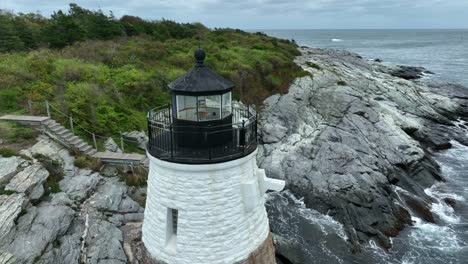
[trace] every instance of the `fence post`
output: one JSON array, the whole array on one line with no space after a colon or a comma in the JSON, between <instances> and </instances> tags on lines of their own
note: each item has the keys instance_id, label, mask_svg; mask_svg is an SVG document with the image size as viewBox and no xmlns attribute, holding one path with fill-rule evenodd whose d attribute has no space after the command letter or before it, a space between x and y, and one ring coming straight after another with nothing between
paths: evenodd
<instances>
[{"instance_id":1,"label":"fence post","mask_svg":"<svg viewBox=\"0 0 468 264\"><path fill-rule=\"evenodd\" d=\"M28 108L31 115L33 115L32 102L31 100L28 100Z\"/></svg>"},{"instance_id":2,"label":"fence post","mask_svg":"<svg viewBox=\"0 0 468 264\"><path fill-rule=\"evenodd\" d=\"M51 117L50 108L49 103L50 102L46 101L46 105L47 115L50 119Z\"/></svg>"},{"instance_id":3,"label":"fence post","mask_svg":"<svg viewBox=\"0 0 468 264\"><path fill-rule=\"evenodd\" d=\"M71 115L69 118L70 126L70 128L73 134L74 136L75 134L73 123L73 119Z\"/></svg>"},{"instance_id":4,"label":"fence post","mask_svg":"<svg viewBox=\"0 0 468 264\"><path fill-rule=\"evenodd\" d=\"M123 134L120 130L120 136L121 134L120 140L122 152L125 152L124 145L124 141Z\"/></svg>"},{"instance_id":5,"label":"fence post","mask_svg":"<svg viewBox=\"0 0 468 264\"><path fill-rule=\"evenodd\" d=\"M245 133L246 135L245 130L245 120L243 120L242 123L241 137L241 141L243 150L242 149L243 153L244 155L245 153L245 146L246 142Z\"/></svg>"},{"instance_id":6,"label":"fence post","mask_svg":"<svg viewBox=\"0 0 468 264\"><path fill-rule=\"evenodd\" d=\"M170 126L170 146L171 154L171 158L173 158L173 132L172 123Z\"/></svg>"},{"instance_id":7,"label":"fence post","mask_svg":"<svg viewBox=\"0 0 468 264\"><path fill-rule=\"evenodd\" d=\"M94 146L97 152L98 149L95 135L93 132L92 135Z\"/></svg>"}]
</instances>

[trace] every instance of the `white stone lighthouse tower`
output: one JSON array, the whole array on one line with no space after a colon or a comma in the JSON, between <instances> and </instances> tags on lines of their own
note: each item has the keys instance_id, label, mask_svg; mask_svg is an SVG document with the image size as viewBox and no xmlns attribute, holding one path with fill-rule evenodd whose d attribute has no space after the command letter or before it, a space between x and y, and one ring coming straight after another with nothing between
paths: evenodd
<instances>
[{"instance_id":1,"label":"white stone lighthouse tower","mask_svg":"<svg viewBox=\"0 0 468 264\"><path fill-rule=\"evenodd\" d=\"M285 182L266 178L264 170L258 168L256 163L257 141L257 115L253 108L232 102L232 90L234 85L214 72L204 65L205 53L201 48L195 52L196 64L193 69L168 85L172 95L172 105L153 110L148 113L149 142L147 151L150 161L147 198L143 229L143 241L150 256L156 263L177 264L232 264L236 263L263 264L275 264L275 260L267 215L264 205L264 194L266 190L282 190Z\"/></svg>"}]
</instances>

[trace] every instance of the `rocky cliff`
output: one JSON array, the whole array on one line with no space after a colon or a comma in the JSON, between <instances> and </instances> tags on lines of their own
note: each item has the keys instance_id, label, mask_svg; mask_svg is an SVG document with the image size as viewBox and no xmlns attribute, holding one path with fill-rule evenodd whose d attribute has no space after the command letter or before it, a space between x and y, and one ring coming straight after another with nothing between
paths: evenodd
<instances>
[{"instance_id":1,"label":"rocky cliff","mask_svg":"<svg viewBox=\"0 0 468 264\"><path fill-rule=\"evenodd\" d=\"M436 182L444 180L439 168L431 156L431 152L451 147L451 138L467 145L468 139L462 120L468 120L468 89L456 85L435 83L425 80L419 80L425 69L386 65L380 62L363 60L359 55L343 51L302 47L296 62L309 72L311 76L296 79L287 94L272 96L265 101L261 114L259 163L267 172L269 176L286 180L288 190L298 198L303 198L305 206L330 216L344 226L345 235L350 243L352 251L359 252L361 245L372 239L383 248L392 247L390 238L412 223L410 215L415 215L433 223L434 218L430 210L431 198L423 191ZM278 251L288 255L292 251L285 241ZM280 219L291 213L284 209L271 215ZM281 229L275 225L277 219L271 219L273 233L281 234ZM314 240L313 236L304 239Z\"/></svg>"},{"instance_id":2,"label":"rocky cliff","mask_svg":"<svg viewBox=\"0 0 468 264\"><path fill-rule=\"evenodd\" d=\"M124 230L134 230L143 219L143 208L129 197L130 188L108 171L100 174L86 169L80 169L74 166L74 157L65 149L42 135L36 144L28 149L22 150L23 157L14 156L6 158L0 156L0 263L127 263L131 256L130 243L124 243ZM63 174L58 186L53 188L49 181L53 173Z\"/></svg>"}]
</instances>

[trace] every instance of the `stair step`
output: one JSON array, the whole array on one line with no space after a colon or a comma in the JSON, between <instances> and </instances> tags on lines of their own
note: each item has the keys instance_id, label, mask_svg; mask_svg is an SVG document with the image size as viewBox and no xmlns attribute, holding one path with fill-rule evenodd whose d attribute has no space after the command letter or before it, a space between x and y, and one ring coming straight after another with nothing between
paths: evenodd
<instances>
[{"instance_id":1,"label":"stair step","mask_svg":"<svg viewBox=\"0 0 468 264\"><path fill-rule=\"evenodd\" d=\"M48 126L52 124L56 123L55 120L51 119L48 119L41 124L46 125Z\"/></svg>"},{"instance_id":2,"label":"stair step","mask_svg":"<svg viewBox=\"0 0 468 264\"><path fill-rule=\"evenodd\" d=\"M55 122L47 125L50 130L51 128L51 130L55 128L60 126L60 124L58 124L58 123L54 121Z\"/></svg>"},{"instance_id":3,"label":"stair step","mask_svg":"<svg viewBox=\"0 0 468 264\"><path fill-rule=\"evenodd\" d=\"M55 131L55 134L60 136L61 135L66 133L67 132L69 131L65 128L62 128L62 129Z\"/></svg>"},{"instance_id":4,"label":"stair step","mask_svg":"<svg viewBox=\"0 0 468 264\"><path fill-rule=\"evenodd\" d=\"M60 125L58 126L57 126L51 129L51 131L55 133L60 132L60 131L66 129L62 126Z\"/></svg>"},{"instance_id":5,"label":"stair step","mask_svg":"<svg viewBox=\"0 0 468 264\"><path fill-rule=\"evenodd\" d=\"M72 136L73 138L73 134L69 131L68 131L65 133L60 135L63 139L67 140L71 138Z\"/></svg>"},{"instance_id":6,"label":"stair step","mask_svg":"<svg viewBox=\"0 0 468 264\"><path fill-rule=\"evenodd\" d=\"M80 149L84 146L88 144L87 143L81 140L78 144L74 144L76 148Z\"/></svg>"},{"instance_id":7,"label":"stair step","mask_svg":"<svg viewBox=\"0 0 468 264\"><path fill-rule=\"evenodd\" d=\"M80 138L74 135L70 136L72 137L66 138L65 139L68 143L73 144L73 140L74 142L75 140L80 139Z\"/></svg>"},{"instance_id":8,"label":"stair step","mask_svg":"<svg viewBox=\"0 0 468 264\"><path fill-rule=\"evenodd\" d=\"M73 137L69 142L71 144L76 145L80 143L81 142L83 141L78 137L76 135L74 139Z\"/></svg>"},{"instance_id":9,"label":"stair step","mask_svg":"<svg viewBox=\"0 0 468 264\"><path fill-rule=\"evenodd\" d=\"M84 152L84 153L92 149L93 148L89 145L87 145L83 146L81 149L80 147L80 151Z\"/></svg>"},{"instance_id":10,"label":"stair step","mask_svg":"<svg viewBox=\"0 0 468 264\"><path fill-rule=\"evenodd\" d=\"M93 148L89 150L84 153L86 155L91 156L95 154L96 153L98 152Z\"/></svg>"}]
</instances>

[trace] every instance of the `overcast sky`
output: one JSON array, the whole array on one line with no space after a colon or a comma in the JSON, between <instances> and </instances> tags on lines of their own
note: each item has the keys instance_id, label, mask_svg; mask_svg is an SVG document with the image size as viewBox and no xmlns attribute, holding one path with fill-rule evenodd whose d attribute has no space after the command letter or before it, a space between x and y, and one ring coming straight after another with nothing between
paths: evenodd
<instances>
[{"instance_id":1,"label":"overcast sky","mask_svg":"<svg viewBox=\"0 0 468 264\"><path fill-rule=\"evenodd\" d=\"M72 1L88 9L101 9L105 11L112 10L117 17L127 14L136 15L144 18L157 20L163 18L174 20L180 22L201 22L210 27L229 27L245 29L326 29L401 28L468 28L468 0L288 0L165 0L96 0L80 1ZM0 0L0 9L6 9L18 12L38 12L47 17L55 10L67 10L69 1L47 0Z\"/></svg>"}]
</instances>

